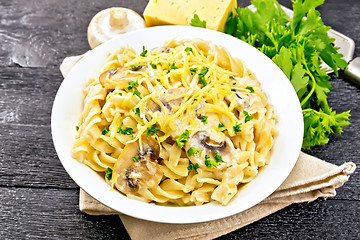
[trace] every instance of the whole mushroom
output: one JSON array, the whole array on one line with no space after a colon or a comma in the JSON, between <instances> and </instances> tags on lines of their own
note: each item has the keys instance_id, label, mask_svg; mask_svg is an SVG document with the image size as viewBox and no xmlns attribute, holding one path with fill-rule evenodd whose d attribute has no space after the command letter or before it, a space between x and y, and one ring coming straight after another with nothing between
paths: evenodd
<instances>
[{"instance_id":1,"label":"whole mushroom","mask_svg":"<svg viewBox=\"0 0 360 240\"><path fill-rule=\"evenodd\" d=\"M130 9L118 7L113 7L101 11L94 16L89 25L87 35L89 44L92 49L96 47L104 42L108 40L124 33L147 27L146 26L144 19L137 13Z\"/></svg>"}]
</instances>

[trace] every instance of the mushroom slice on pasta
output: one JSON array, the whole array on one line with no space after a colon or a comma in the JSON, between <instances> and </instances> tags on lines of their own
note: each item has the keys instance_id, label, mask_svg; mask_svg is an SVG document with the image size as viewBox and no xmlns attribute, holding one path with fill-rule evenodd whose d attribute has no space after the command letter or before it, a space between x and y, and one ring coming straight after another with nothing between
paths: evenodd
<instances>
[{"instance_id":1,"label":"mushroom slice on pasta","mask_svg":"<svg viewBox=\"0 0 360 240\"><path fill-rule=\"evenodd\" d=\"M152 137L146 136L142 136L141 141L141 148L139 141L133 142L127 144L117 160L114 167L114 176L113 180L116 188L124 194L134 194L141 188L154 188L158 186L163 177L163 173L160 169L157 164L159 157L160 147L158 142Z\"/></svg>"},{"instance_id":2,"label":"mushroom slice on pasta","mask_svg":"<svg viewBox=\"0 0 360 240\"><path fill-rule=\"evenodd\" d=\"M222 134L212 131L208 131L202 130L194 133L186 145L186 151L189 151L190 147L198 149L202 152L189 156L190 161L194 164L199 164L200 167L204 169L208 169L210 168L206 161L207 159L203 156L208 155L213 162L214 160L216 164L215 169L221 170L226 169L227 165L231 165L231 163L236 156L236 152L232 142L229 138ZM220 155L221 161L218 160ZM218 156L217 158L214 156Z\"/></svg>"},{"instance_id":3,"label":"mushroom slice on pasta","mask_svg":"<svg viewBox=\"0 0 360 240\"><path fill-rule=\"evenodd\" d=\"M134 69L122 67L118 68L113 68L108 70L101 73L99 77L99 81L104 88L109 89L115 89L116 86L121 85L127 86L128 85L130 81L137 81L139 78L139 74L133 73L135 71L143 71L146 67L142 65L138 65L140 66L135 66ZM131 70L133 71L128 71Z\"/></svg>"}]
</instances>

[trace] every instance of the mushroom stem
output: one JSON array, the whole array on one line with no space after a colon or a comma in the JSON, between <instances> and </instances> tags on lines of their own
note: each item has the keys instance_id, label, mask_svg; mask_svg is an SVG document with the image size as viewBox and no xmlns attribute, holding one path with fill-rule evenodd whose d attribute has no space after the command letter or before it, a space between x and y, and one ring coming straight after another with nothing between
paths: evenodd
<instances>
[{"instance_id":1,"label":"mushroom stem","mask_svg":"<svg viewBox=\"0 0 360 240\"><path fill-rule=\"evenodd\" d=\"M118 28L123 28L129 24L126 11L120 8L111 8L110 10L110 14L109 23L111 27Z\"/></svg>"}]
</instances>

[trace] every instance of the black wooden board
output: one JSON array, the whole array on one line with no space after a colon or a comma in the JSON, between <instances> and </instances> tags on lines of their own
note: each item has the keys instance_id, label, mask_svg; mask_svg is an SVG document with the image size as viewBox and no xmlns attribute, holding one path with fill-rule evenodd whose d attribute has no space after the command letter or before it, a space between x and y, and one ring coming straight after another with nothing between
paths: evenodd
<instances>
[{"instance_id":1,"label":"black wooden board","mask_svg":"<svg viewBox=\"0 0 360 240\"><path fill-rule=\"evenodd\" d=\"M78 211L78 187L64 170L55 152L51 137L50 121L52 104L57 90L63 80L58 67L65 56L82 54L89 49L86 37L87 26L92 17L100 10L114 6L121 6L130 8L141 14L147 4L147 0L115 0L101 1L69 0L40 0L36 1L22 0L0 0L0 201L0 239L130 239L118 216L90 216ZM339 189L336 197L325 200L320 199L310 203L294 204L255 223L221 237L221 239L360 239L360 192L360 175L358 169L347 183ZM315 147L307 153L338 165L346 161L352 161L359 165L360 147L360 89L341 74L338 78L333 74L331 81L334 88L329 95L329 104L338 112L351 110L351 125L345 128L343 134L332 136L327 146ZM356 46L354 57L360 56L360 0L328 0L318 8L325 23L340 32L355 40ZM281 4L291 8L290 0L281 0ZM240 1L239 6L247 6L250 1Z\"/></svg>"}]
</instances>

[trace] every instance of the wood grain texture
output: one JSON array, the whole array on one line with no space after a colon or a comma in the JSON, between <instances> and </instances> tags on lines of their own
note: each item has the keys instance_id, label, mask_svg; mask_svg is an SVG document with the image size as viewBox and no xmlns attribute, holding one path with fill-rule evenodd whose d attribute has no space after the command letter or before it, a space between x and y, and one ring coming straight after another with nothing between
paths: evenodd
<instances>
[{"instance_id":1,"label":"wood grain texture","mask_svg":"<svg viewBox=\"0 0 360 240\"><path fill-rule=\"evenodd\" d=\"M57 90L63 80L58 67L65 56L82 54L89 49L86 37L87 26L94 14L107 7L122 6L130 8L141 14L147 4L147 0L119 0L97 1L73 0L39 0L35 1L21 0L0 0L0 162L0 239L130 239L118 216L89 216L78 211L78 187L66 173L57 157L51 138L50 120L52 104ZM326 201L320 200L311 203L295 204L255 223L221 237L218 239L329 239L360 239L359 225L360 203L360 171L357 169L348 182L338 190L337 196ZM346 161L352 161L359 165L360 147L360 89L340 74L339 78L332 74L331 82L334 88L329 95L329 105L339 112L351 110L351 125L345 128L343 134L332 136L327 146L316 147L307 152L326 161L339 165ZM353 39L356 44L354 56L360 56L360 0L326 0L326 3L318 8L326 24ZM291 7L291 1L287 0L278 1L287 7ZM238 2L241 7L249 4L249 0Z\"/></svg>"}]
</instances>

